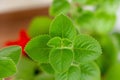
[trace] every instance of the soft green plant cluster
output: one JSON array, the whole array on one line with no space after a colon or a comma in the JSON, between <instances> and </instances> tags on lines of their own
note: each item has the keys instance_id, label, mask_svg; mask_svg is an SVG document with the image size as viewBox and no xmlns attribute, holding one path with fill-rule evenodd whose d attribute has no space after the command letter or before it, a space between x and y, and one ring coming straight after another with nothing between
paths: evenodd
<instances>
[{"instance_id":1,"label":"soft green plant cluster","mask_svg":"<svg viewBox=\"0 0 120 80\"><path fill-rule=\"evenodd\" d=\"M69 16L73 19L74 23L79 27L77 27L78 31L81 31L85 33L85 32L88 33L95 33L93 32L100 34L105 34L112 30L115 24L116 20L116 12L120 3L120 0L53 0L53 2L50 8L50 15L54 15L52 16L59 14L61 12L65 13L66 14L71 15Z\"/></svg>"},{"instance_id":2,"label":"soft green plant cluster","mask_svg":"<svg viewBox=\"0 0 120 80\"><path fill-rule=\"evenodd\" d=\"M10 76L16 73L16 65L18 62L21 52L21 48L18 46L9 46L11 47L2 48L4 49L0 50L0 80L2 80L2 79Z\"/></svg>"},{"instance_id":3,"label":"soft green plant cluster","mask_svg":"<svg viewBox=\"0 0 120 80\"><path fill-rule=\"evenodd\" d=\"M53 2L49 10L50 14L50 15L54 16L62 12L68 15L71 17L76 26L76 28L78 32L88 34L92 36L99 41L99 42L101 46L103 51L103 55L96 61L100 68L102 73L102 77L103 76L107 77L105 76L111 71L109 71L112 67L113 66L118 62L118 58L120 50L119 42L120 42L118 34L119 35L120 35L119 31L114 30L115 25L116 21L116 13L118 8L120 4L120 0L53 0ZM117 33L117 37L116 35ZM111 72L112 74L112 71Z\"/></svg>"},{"instance_id":4,"label":"soft green plant cluster","mask_svg":"<svg viewBox=\"0 0 120 80\"><path fill-rule=\"evenodd\" d=\"M41 35L36 37L29 41L25 48L26 53L28 54L30 58L37 62L41 64L42 69L55 77L55 80L89 80L100 80L100 72L98 67L94 62L101 54L102 53L101 48L98 42L93 38L87 35L82 34L78 34L71 20L66 16L62 14L59 14L52 22L49 31L49 35Z\"/></svg>"}]
</instances>

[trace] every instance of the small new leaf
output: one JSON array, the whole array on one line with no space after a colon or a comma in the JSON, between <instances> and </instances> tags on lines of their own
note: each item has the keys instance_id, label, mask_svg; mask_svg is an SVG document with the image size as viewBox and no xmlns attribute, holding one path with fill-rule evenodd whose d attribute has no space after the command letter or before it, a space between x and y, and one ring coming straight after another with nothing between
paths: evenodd
<instances>
[{"instance_id":1,"label":"small new leaf","mask_svg":"<svg viewBox=\"0 0 120 80\"><path fill-rule=\"evenodd\" d=\"M13 60L9 58L5 57L0 57L0 78L8 77L16 73L16 66Z\"/></svg>"},{"instance_id":2,"label":"small new leaf","mask_svg":"<svg viewBox=\"0 0 120 80\"><path fill-rule=\"evenodd\" d=\"M63 38L67 38L71 40L73 40L76 35L76 30L71 20L66 16L62 14L61 14L55 18L52 23L50 27L49 34L50 32L50 36L55 37L61 37L63 40Z\"/></svg>"},{"instance_id":3,"label":"small new leaf","mask_svg":"<svg viewBox=\"0 0 120 80\"><path fill-rule=\"evenodd\" d=\"M55 37L50 40L49 41L47 44L49 46L55 48L60 48L67 47L65 48L70 47L72 46L72 42L69 40L64 38L62 39L59 37Z\"/></svg>"},{"instance_id":4,"label":"small new leaf","mask_svg":"<svg viewBox=\"0 0 120 80\"><path fill-rule=\"evenodd\" d=\"M47 35L39 35L41 36L36 36L38 37L34 38L30 41L28 43L25 48L26 53L34 60L39 62L40 63L48 63L49 61L49 53L50 49L47 45L47 44L50 39L51 38Z\"/></svg>"},{"instance_id":5,"label":"small new leaf","mask_svg":"<svg viewBox=\"0 0 120 80\"><path fill-rule=\"evenodd\" d=\"M54 47L61 47L61 38L60 37L56 37L51 39L50 39L48 43L47 44L48 46L56 48Z\"/></svg>"},{"instance_id":6,"label":"small new leaf","mask_svg":"<svg viewBox=\"0 0 120 80\"><path fill-rule=\"evenodd\" d=\"M68 70L72 63L73 59L73 52L71 50L67 49L53 49L50 53L50 63L55 71L58 72L64 72Z\"/></svg>"},{"instance_id":7,"label":"small new leaf","mask_svg":"<svg viewBox=\"0 0 120 80\"><path fill-rule=\"evenodd\" d=\"M102 53L101 48L98 42L96 42L98 41L93 38L87 35L79 35L75 38L74 43L74 54L75 52L74 58L76 62L83 63L89 62L94 60L98 58L101 54Z\"/></svg>"},{"instance_id":8,"label":"small new leaf","mask_svg":"<svg viewBox=\"0 0 120 80\"><path fill-rule=\"evenodd\" d=\"M72 47L72 42L69 40L64 38L63 40L62 38L63 46L68 47Z\"/></svg>"}]
</instances>

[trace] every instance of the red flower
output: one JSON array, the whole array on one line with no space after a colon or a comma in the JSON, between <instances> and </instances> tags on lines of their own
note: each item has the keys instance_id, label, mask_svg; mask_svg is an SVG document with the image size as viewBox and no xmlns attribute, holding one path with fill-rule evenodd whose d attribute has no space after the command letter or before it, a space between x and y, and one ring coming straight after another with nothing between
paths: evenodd
<instances>
[{"instance_id":1,"label":"red flower","mask_svg":"<svg viewBox=\"0 0 120 80\"><path fill-rule=\"evenodd\" d=\"M23 28L20 32L20 36L18 40L14 41L10 41L6 42L6 44L4 45L9 46L14 45L18 45L22 47L22 53L25 57L26 55L26 54L24 50L24 48L26 44L30 39L30 37L29 37L24 29Z\"/></svg>"}]
</instances>

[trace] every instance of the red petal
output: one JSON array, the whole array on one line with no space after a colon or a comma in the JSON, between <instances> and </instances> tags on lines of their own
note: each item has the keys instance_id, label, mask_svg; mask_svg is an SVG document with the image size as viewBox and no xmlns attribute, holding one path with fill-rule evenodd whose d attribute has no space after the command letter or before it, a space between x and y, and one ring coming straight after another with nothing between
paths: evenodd
<instances>
[{"instance_id":1,"label":"red petal","mask_svg":"<svg viewBox=\"0 0 120 80\"><path fill-rule=\"evenodd\" d=\"M7 43L4 45L8 46L13 45L18 45L22 47L22 54L25 55L26 55L25 50L24 52L24 48L27 43L30 39L28 35L27 34L27 33L23 28L20 32L20 36L18 40L14 41L5 42Z\"/></svg>"}]
</instances>

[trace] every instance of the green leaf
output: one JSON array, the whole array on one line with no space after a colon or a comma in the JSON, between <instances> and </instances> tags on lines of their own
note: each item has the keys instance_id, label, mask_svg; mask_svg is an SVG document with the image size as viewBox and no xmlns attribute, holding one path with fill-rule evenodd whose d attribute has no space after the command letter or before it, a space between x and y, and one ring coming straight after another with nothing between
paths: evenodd
<instances>
[{"instance_id":1,"label":"green leaf","mask_svg":"<svg viewBox=\"0 0 120 80\"><path fill-rule=\"evenodd\" d=\"M56 48L54 47L61 47L61 38L59 37L55 37L51 39L50 39L48 43L47 44L48 46Z\"/></svg>"},{"instance_id":2,"label":"green leaf","mask_svg":"<svg viewBox=\"0 0 120 80\"><path fill-rule=\"evenodd\" d=\"M102 53L101 48L98 42L96 42L98 41L93 38L87 35L79 35L75 38L74 43L74 53L75 53L74 57L75 61L80 62L78 63L83 63L92 61L98 58L101 54Z\"/></svg>"},{"instance_id":3,"label":"green leaf","mask_svg":"<svg viewBox=\"0 0 120 80\"><path fill-rule=\"evenodd\" d=\"M71 47L72 46L72 42L69 40L65 38L63 40L62 38L63 45L62 43L63 47Z\"/></svg>"},{"instance_id":4,"label":"green leaf","mask_svg":"<svg viewBox=\"0 0 120 80\"><path fill-rule=\"evenodd\" d=\"M104 12L97 12L95 16L95 21L94 28L96 32L100 34L104 34L108 33L114 28L116 20L116 15L114 14L108 14ZM102 15L101 16L101 14L102 14Z\"/></svg>"},{"instance_id":5,"label":"green leaf","mask_svg":"<svg viewBox=\"0 0 120 80\"><path fill-rule=\"evenodd\" d=\"M48 34L49 32L49 28L51 21L52 20L48 17L44 16L42 17L38 17L34 18L30 24L30 26L28 30L28 32L30 36L30 37L34 37L42 34Z\"/></svg>"},{"instance_id":6,"label":"green leaf","mask_svg":"<svg viewBox=\"0 0 120 80\"><path fill-rule=\"evenodd\" d=\"M57 16L53 21L50 28L50 32L49 30L51 36L54 37L69 38L67 39L73 40L76 35L76 30L71 20L66 16L62 14L61 14Z\"/></svg>"},{"instance_id":7,"label":"green leaf","mask_svg":"<svg viewBox=\"0 0 120 80\"><path fill-rule=\"evenodd\" d=\"M48 63L49 61L49 53L50 49L47 45L47 44L50 39L51 38L47 35L42 35L38 36L29 41L25 48L26 53L34 60L40 63Z\"/></svg>"},{"instance_id":8,"label":"green leaf","mask_svg":"<svg viewBox=\"0 0 120 80\"><path fill-rule=\"evenodd\" d=\"M1 50L0 51L0 56L3 57L7 57L11 58L17 65L21 52L21 47L19 46L11 46L4 48Z\"/></svg>"},{"instance_id":9,"label":"green leaf","mask_svg":"<svg viewBox=\"0 0 120 80\"><path fill-rule=\"evenodd\" d=\"M71 66L68 71L67 74L68 74L67 77L68 75L68 80L80 80L81 74L80 68L73 66Z\"/></svg>"},{"instance_id":10,"label":"green leaf","mask_svg":"<svg viewBox=\"0 0 120 80\"><path fill-rule=\"evenodd\" d=\"M67 49L53 49L50 53L50 58L49 56L50 60L50 63L55 71L58 72L63 72L67 71L72 63L73 59L73 52L71 50Z\"/></svg>"},{"instance_id":11,"label":"green leaf","mask_svg":"<svg viewBox=\"0 0 120 80\"><path fill-rule=\"evenodd\" d=\"M55 37L51 39L50 39L47 45L51 47L56 48L68 47L72 46L72 42L69 40L64 38L62 39L59 37Z\"/></svg>"},{"instance_id":12,"label":"green leaf","mask_svg":"<svg viewBox=\"0 0 120 80\"><path fill-rule=\"evenodd\" d=\"M67 72L63 73L58 73L56 76L56 80L82 80L80 79L81 77L81 73L80 68L73 66L71 66Z\"/></svg>"},{"instance_id":13,"label":"green leaf","mask_svg":"<svg viewBox=\"0 0 120 80\"><path fill-rule=\"evenodd\" d=\"M100 72L99 68L96 64L92 62L93 63L89 63L82 65L80 65L81 71L81 79L79 80L101 80Z\"/></svg>"},{"instance_id":14,"label":"green leaf","mask_svg":"<svg viewBox=\"0 0 120 80\"><path fill-rule=\"evenodd\" d=\"M43 71L48 73L49 74L54 74L55 72L51 65L48 63L44 63L40 65L40 67Z\"/></svg>"},{"instance_id":15,"label":"green leaf","mask_svg":"<svg viewBox=\"0 0 120 80\"><path fill-rule=\"evenodd\" d=\"M57 15L62 12L63 13L67 13L68 12L70 8L70 4L67 0L63 0L59 1L60 0L54 0L49 10L50 15L54 16Z\"/></svg>"},{"instance_id":16,"label":"green leaf","mask_svg":"<svg viewBox=\"0 0 120 80\"><path fill-rule=\"evenodd\" d=\"M4 57L0 57L0 78L8 77L16 73L16 66L13 60L9 58Z\"/></svg>"}]
</instances>

